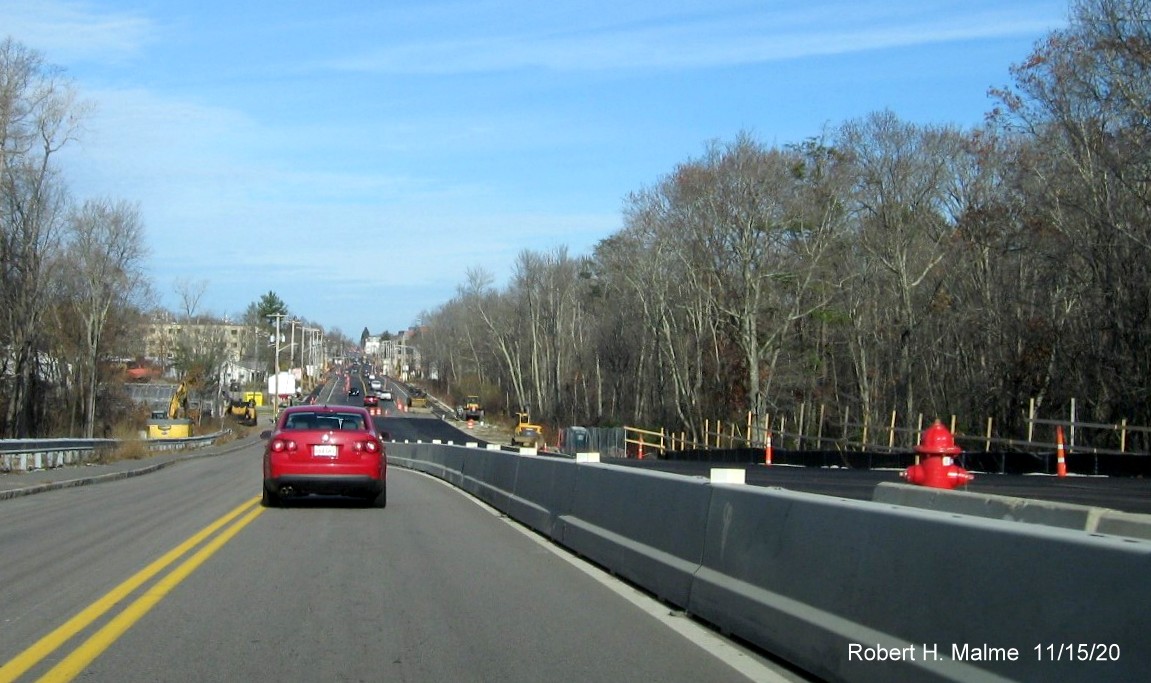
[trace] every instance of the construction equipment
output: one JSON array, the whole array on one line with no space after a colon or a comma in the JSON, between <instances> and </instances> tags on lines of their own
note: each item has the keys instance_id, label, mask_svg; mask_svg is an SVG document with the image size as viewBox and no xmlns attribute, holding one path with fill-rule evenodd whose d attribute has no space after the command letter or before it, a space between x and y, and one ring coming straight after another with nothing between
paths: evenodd
<instances>
[{"instance_id":1,"label":"construction equipment","mask_svg":"<svg viewBox=\"0 0 1151 683\"><path fill-rule=\"evenodd\" d=\"M409 411L426 412L430 411L430 407L428 403L428 398L425 392L421 389L417 387L409 387L408 405Z\"/></svg>"},{"instance_id":2,"label":"construction equipment","mask_svg":"<svg viewBox=\"0 0 1151 683\"><path fill-rule=\"evenodd\" d=\"M543 444L543 429L541 425L532 423L529 412L525 411L521 412L517 412L517 424L513 432L511 443L514 446L537 448Z\"/></svg>"},{"instance_id":3,"label":"construction equipment","mask_svg":"<svg viewBox=\"0 0 1151 683\"><path fill-rule=\"evenodd\" d=\"M462 414L462 419L466 421L470 421L483 422L484 410L480 402L480 397L473 395L466 397L463 407Z\"/></svg>"},{"instance_id":4,"label":"construction equipment","mask_svg":"<svg viewBox=\"0 0 1151 683\"><path fill-rule=\"evenodd\" d=\"M166 410L154 410L147 423L148 429L148 438L155 439L163 439L186 438L192 436L192 430L193 420L189 418L188 401L188 394L186 384L182 382L173 391Z\"/></svg>"},{"instance_id":5,"label":"construction equipment","mask_svg":"<svg viewBox=\"0 0 1151 683\"><path fill-rule=\"evenodd\" d=\"M228 414L239 423L246 426L255 426L258 421L255 400L245 400L239 401L233 399L229 401Z\"/></svg>"},{"instance_id":6,"label":"construction equipment","mask_svg":"<svg viewBox=\"0 0 1151 683\"><path fill-rule=\"evenodd\" d=\"M177 419L183 417L187 417L185 413L187 404L187 389L185 383L180 383L170 398L168 409L166 416L169 419Z\"/></svg>"}]
</instances>

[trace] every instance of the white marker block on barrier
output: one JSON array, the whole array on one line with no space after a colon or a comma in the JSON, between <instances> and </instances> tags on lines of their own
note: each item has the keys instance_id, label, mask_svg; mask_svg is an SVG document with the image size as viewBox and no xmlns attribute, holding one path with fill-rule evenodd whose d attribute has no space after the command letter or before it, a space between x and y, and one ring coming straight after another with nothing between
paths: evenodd
<instances>
[{"instance_id":1,"label":"white marker block on barrier","mask_svg":"<svg viewBox=\"0 0 1151 683\"><path fill-rule=\"evenodd\" d=\"M600 462L600 452L587 452L585 453L576 453L575 458L577 463L596 463Z\"/></svg>"},{"instance_id":2,"label":"white marker block on barrier","mask_svg":"<svg viewBox=\"0 0 1151 683\"><path fill-rule=\"evenodd\" d=\"M713 484L736 484L741 485L745 484L745 470L732 468L712 468L710 471L710 482Z\"/></svg>"}]
</instances>

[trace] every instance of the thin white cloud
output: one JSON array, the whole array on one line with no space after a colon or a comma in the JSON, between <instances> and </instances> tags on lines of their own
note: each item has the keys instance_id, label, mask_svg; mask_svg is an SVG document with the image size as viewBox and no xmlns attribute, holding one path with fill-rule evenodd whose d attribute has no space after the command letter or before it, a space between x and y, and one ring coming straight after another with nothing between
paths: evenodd
<instances>
[{"instance_id":1,"label":"thin white cloud","mask_svg":"<svg viewBox=\"0 0 1151 683\"><path fill-rule=\"evenodd\" d=\"M974 8L959 4L951 13L939 12L934 4L926 3L913 13L905 9L916 5L901 4L898 11L883 3L853 3L844 6L822 4L795 12L740 10L706 16L667 16L609 26L567 27L540 25L514 32L461 30L455 40L434 40L422 35L327 63L330 68L352 71L410 74L473 73L538 68L560 71L596 71L626 69L680 69L725 67L892 48L1040 33L1061 24L1062 17L1037 17L1034 9L1010 4Z\"/></svg>"},{"instance_id":2,"label":"thin white cloud","mask_svg":"<svg viewBox=\"0 0 1151 683\"><path fill-rule=\"evenodd\" d=\"M195 187L228 196L244 185L251 171L238 163L244 160L246 146L256 127L249 118L231 109L163 96L145 89L89 89L83 94L95 107L84 123L84 132L79 142L65 149L61 157L68 165L71 179L78 188L99 194L129 193L147 203Z\"/></svg>"},{"instance_id":3,"label":"thin white cloud","mask_svg":"<svg viewBox=\"0 0 1151 683\"><path fill-rule=\"evenodd\" d=\"M51 56L51 62L70 63L95 61L113 62L135 57L150 43L154 32L153 22L143 15L126 11L110 11L88 2L74 2L66 0L0 0L0 31L26 45Z\"/></svg>"}]
</instances>

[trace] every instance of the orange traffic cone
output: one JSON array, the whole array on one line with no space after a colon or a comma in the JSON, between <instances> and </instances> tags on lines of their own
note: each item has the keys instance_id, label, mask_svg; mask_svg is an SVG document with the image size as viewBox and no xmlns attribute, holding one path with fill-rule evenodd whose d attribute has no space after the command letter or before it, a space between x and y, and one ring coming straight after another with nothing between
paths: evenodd
<instances>
[{"instance_id":1,"label":"orange traffic cone","mask_svg":"<svg viewBox=\"0 0 1151 683\"><path fill-rule=\"evenodd\" d=\"M1067 468L1065 456L1064 435L1062 426L1057 426L1056 436L1057 444L1057 477L1067 477Z\"/></svg>"},{"instance_id":2,"label":"orange traffic cone","mask_svg":"<svg viewBox=\"0 0 1151 683\"><path fill-rule=\"evenodd\" d=\"M771 466L773 462L773 455L772 434L769 430L766 435L765 448L765 459L764 464L767 466Z\"/></svg>"}]
</instances>

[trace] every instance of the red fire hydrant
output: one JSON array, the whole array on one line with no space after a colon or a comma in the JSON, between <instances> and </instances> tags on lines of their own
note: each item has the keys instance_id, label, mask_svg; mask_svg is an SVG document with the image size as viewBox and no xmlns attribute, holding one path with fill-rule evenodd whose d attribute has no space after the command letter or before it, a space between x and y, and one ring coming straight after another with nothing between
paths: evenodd
<instances>
[{"instance_id":1,"label":"red fire hydrant","mask_svg":"<svg viewBox=\"0 0 1151 683\"><path fill-rule=\"evenodd\" d=\"M959 454L962 450L955 444L952 433L937 419L923 434L920 443L914 450L925 458L918 464L910 466L900 475L909 483L929 487L950 489L969 483L975 476L954 463L952 456Z\"/></svg>"}]
</instances>

